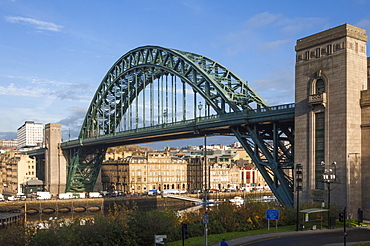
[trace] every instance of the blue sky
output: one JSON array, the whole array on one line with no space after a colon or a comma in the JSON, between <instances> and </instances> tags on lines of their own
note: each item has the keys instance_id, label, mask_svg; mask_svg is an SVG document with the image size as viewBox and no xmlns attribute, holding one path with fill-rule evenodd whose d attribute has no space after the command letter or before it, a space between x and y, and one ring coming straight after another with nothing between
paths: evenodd
<instances>
[{"instance_id":1,"label":"blue sky","mask_svg":"<svg viewBox=\"0 0 370 246\"><path fill-rule=\"evenodd\" d=\"M87 109L94 94L102 79L113 63L130 50L143 45L156 45L201 54L219 62L233 71L244 80L271 105L275 105L294 102L294 69L295 55L294 48L297 39L346 23L354 25L370 30L370 0L315 1L271 1L171 0L143 1L109 0L105 1L87 0L74 1L70 0L59 1L41 0L0 0L0 139L16 138L16 130L28 119L42 124L52 123L61 123L63 128L63 138L67 140L69 131L72 139L77 136ZM217 138L213 141L233 142L229 138L223 139ZM189 142L175 142L176 146L185 145Z\"/></svg>"}]
</instances>

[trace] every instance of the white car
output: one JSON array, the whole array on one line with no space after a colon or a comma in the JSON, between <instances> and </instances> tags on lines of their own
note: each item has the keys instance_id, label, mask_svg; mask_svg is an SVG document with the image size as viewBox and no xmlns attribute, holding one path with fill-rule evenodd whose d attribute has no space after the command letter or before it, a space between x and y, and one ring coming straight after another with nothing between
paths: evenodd
<instances>
[{"instance_id":1,"label":"white car","mask_svg":"<svg viewBox=\"0 0 370 246\"><path fill-rule=\"evenodd\" d=\"M16 201L20 200L20 198L16 196L12 195L13 196L9 196L8 199L10 201Z\"/></svg>"}]
</instances>

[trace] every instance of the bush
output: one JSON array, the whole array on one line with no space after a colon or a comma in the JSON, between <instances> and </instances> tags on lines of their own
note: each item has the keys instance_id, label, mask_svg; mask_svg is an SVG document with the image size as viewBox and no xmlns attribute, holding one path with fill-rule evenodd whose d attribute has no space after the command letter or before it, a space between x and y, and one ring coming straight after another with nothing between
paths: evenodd
<instances>
[{"instance_id":1,"label":"bush","mask_svg":"<svg viewBox=\"0 0 370 246\"><path fill-rule=\"evenodd\" d=\"M181 223L187 223L190 237L195 237L204 235L204 225L202 221L203 210L196 212L187 214L181 217L177 217L173 211L167 210L163 211L157 210L153 210L145 212L137 210L135 206L129 206L129 204L122 205L114 205L109 211L107 216L98 216L92 221L88 221L84 223L80 220L76 220L71 223L63 223L63 221L49 221L49 229L28 228L27 232L23 226L10 226L4 229L0 230L0 242L5 245L27 245L31 246L46 245L54 245L57 241L59 245L64 246L75 245L79 246L106 245L129 245L133 246L152 245L154 240L154 235L167 235L166 242L176 241L181 239ZM250 202L241 206L237 206L227 203L211 208L208 212L209 216L208 231L209 234L219 234L227 232L238 232L259 229L267 227L266 213L266 209L274 209L275 203L264 203ZM295 223L295 213L290 207L278 206L280 213L279 225L289 225Z\"/></svg>"}]
</instances>

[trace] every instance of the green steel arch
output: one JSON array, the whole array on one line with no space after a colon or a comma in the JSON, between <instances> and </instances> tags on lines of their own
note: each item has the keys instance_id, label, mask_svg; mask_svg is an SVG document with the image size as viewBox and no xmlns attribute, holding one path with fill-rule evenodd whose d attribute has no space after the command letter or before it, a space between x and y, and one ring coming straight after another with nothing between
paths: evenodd
<instances>
[{"instance_id":1,"label":"green steel arch","mask_svg":"<svg viewBox=\"0 0 370 246\"><path fill-rule=\"evenodd\" d=\"M268 107L267 103L243 80L231 71L221 64L206 57L197 54L170 49L157 46L144 46L132 50L124 55L112 66L103 79L97 90L88 110L78 139L84 139L98 135L98 129L103 130L104 134L113 133L122 116L126 111L129 105L142 90L154 79L170 73L175 75L188 84L219 114L226 113L226 104L231 111L240 111L246 108L251 109L250 103L254 103L261 107ZM105 120L101 121L97 121L97 114L103 115ZM109 110L102 110L102 105L110 105ZM121 89L117 94L117 88Z\"/></svg>"},{"instance_id":2,"label":"green steel arch","mask_svg":"<svg viewBox=\"0 0 370 246\"><path fill-rule=\"evenodd\" d=\"M105 75L96 92L89 107L80 132L79 139L80 146L69 150L67 191L92 191L97 179L105 154L107 147L103 145L99 145L94 148L90 147L84 147L83 143L90 140L113 136L119 131L117 127L133 102L148 85L153 84L153 80L172 75L180 79L183 84L189 85L196 94L201 96L207 105L211 107L218 116L226 116L231 113L242 115L250 111L268 112L272 110L263 99L243 80L231 71L216 61L200 55L157 46L143 46L130 51L117 60ZM228 131L236 136L252 159L275 195L282 203L292 206L293 202L293 182L290 174L293 166L293 129L291 121L287 123L278 119L269 120L263 124L250 124L246 123L230 126ZM248 116L244 116L243 122L248 122Z\"/></svg>"}]
</instances>

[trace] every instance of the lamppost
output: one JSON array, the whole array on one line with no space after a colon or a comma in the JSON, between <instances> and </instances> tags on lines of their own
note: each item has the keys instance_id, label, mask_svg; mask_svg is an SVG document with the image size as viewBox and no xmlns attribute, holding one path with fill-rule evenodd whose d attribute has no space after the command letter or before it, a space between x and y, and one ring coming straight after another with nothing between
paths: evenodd
<instances>
[{"instance_id":1,"label":"lamppost","mask_svg":"<svg viewBox=\"0 0 370 246\"><path fill-rule=\"evenodd\" d=\"M331 193L330 185L331 183L336 181L336 162L334 162L327 164L323 161L322 160L321 164L324 169L323 176L322 174L323 182L326 183L327 183L328 189L328 227L331 228L330 213L330 191Z\"/></svg>"},{"instance_id":2,"label":"lamppost","mask_svg":"<svg viewBox=\"0 0 370 246\"><path fill-rule=\"evenodd\" d=\"M166 126L167 122L168 112L166 108L163 113L164 119L164 126Z\"/></svg>"},{"instance_id":3,"label":"lamppost","mask_svg":"<svg viewBox=\"0 0 370 246\"><path fill-rule=\"evenodd\" d=\"M207 204L207 194L208 190L207 183L207 158L206 137L206 133L204 136L204 206L205 214L203 215L204 231L204 245L207 246L208 244L208 226L207 228L208 223Z\"/></svg>"},{"instance_id":4,"label":"lamppost","mask_svg":"<svg viewBox=\"0 0 370 246\"><path fill-rule=\"evenodd\" d=\"M303 180L302 165L300 164L296 164L296 175L295 179L296 183L296 193L297 199L296 210L297 208L296 215L296 231L300 230L299 229L299 191L302 191L302 184Z\"/></svg>"},{"instance_id":5,"label":"lamppost","mask_svg":"<svg viewBox=\"0 0 370 246\"><path fill-rule=\"evenodd\" d=\"M199 117L198 118L202 117L201 116L201 111L203 107L202 102L199 102L198 106L199 112Z\"/></svg>"}]
</instances>

